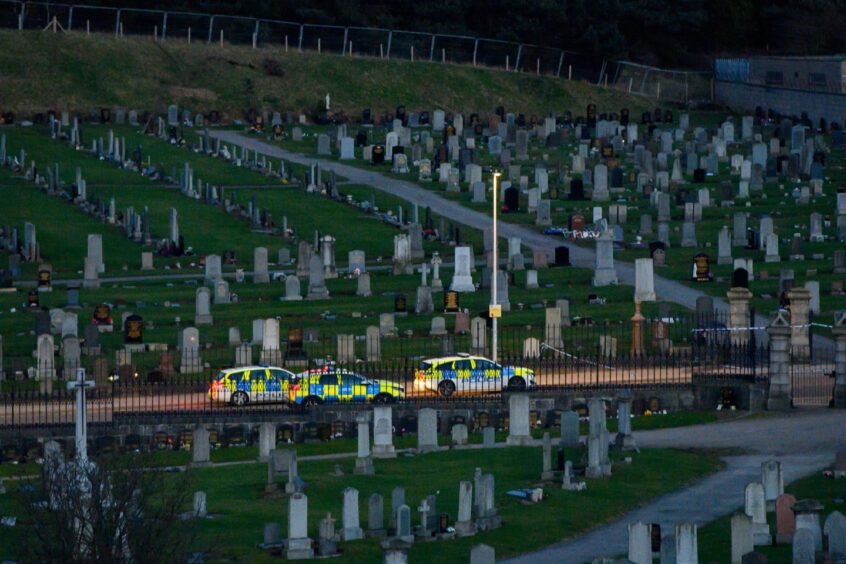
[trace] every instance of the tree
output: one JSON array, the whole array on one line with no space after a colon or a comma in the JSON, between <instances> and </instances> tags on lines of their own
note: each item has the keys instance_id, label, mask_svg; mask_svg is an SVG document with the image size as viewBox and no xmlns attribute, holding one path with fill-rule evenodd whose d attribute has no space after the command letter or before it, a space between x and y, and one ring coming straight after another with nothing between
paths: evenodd
<instances>
[{"instance_id":1,"label":"tree","mask_svg":"<svg viewBox=\"0 0 846 564\"><path fill-rule=\"evenodd\" d=\"M192 528L179 520L180 510L187 505L193 479L190 474L175 475L153 470L144 470L147 460L137 456L130 459L115 459L99 461L96 465L89 462L65 461L57 457L45 462L41 479L18 488L23 517L21 521L27 537L21 544L22 560L34 562L100 562L131 561L136 563L184 561L187 547L192 535Z\"/></svg>"}]
</instances>

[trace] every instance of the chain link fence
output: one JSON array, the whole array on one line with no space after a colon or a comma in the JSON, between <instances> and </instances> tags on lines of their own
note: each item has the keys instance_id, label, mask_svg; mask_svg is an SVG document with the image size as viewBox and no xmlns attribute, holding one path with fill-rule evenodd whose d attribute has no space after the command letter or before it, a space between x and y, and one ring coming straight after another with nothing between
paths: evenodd
<instances>
[{"instance_id":1,"label":"chain link fence","mask_svg":"<svg viewBox=\"0 0 846 564\"><path fill-rule=\"evenodd\" d=\"M667 70L626 61L616 61L609 64L606 70L608 78L608 86L627 93L676 102L689 103L711 102L713 100L712 91L713 72L707 72Z\"/></svg>"},{"instance_id":2,"label":"chain link fence","mask_svg":"<svg viewBox=\"0 0 846 564\"><path fill-rule=\"evenodd\" d=\"M374 28L308 24L284 21L185 12L103 7L9 0L0 0L0 27L24 30L42 30L52 26L65 32L110 33L117 35L147 35L161 40L176 39L213 43L218 42L257 47L276 47L325 53L478 66L596 83L632 94L680 103L712 101L712 72L666 70L625 61L595 61L576 53L555 48L476 37Z\"/></svg>"},{"instance_id":3,"label":"chain link fence","mask_svg":"<svg viewBox=\"0 0 846 564\"><path fill-rule=\"evenodd\" d=\"M60 4L49 2L25 2L18 0L0 0L0 27L23 30L42 30L53 26L58 31L92 33L112 33L116 35L147 35L161 40L176 39L213 43L222 41L229 44L261 47L270 46L330 53L479 66L599 83L604 64L562 49L476 37L374 28L306 24L293 22L186 12Z\"/></svg>"}]
</instances>

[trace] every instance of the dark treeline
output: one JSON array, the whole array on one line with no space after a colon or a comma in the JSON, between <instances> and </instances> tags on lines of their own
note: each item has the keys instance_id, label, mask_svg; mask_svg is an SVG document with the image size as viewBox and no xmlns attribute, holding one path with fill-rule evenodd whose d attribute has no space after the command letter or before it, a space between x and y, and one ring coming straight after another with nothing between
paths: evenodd
<instances>
[{"instance_id":1,"label":"dark treeline","mask_svg":"<svg viewBox=\"0 0 846 564\"><path fill-rule=\"evenodd\" d=\"M519 2L512 0L309 0L85 0L84 4L207 12L321 24L366 26L478 36L565 48L593 58L627 59L667 67L704 67L714 55L770 53L805 55L846 52L846 0L534 0Z\"/></svg>"}]
</instances>

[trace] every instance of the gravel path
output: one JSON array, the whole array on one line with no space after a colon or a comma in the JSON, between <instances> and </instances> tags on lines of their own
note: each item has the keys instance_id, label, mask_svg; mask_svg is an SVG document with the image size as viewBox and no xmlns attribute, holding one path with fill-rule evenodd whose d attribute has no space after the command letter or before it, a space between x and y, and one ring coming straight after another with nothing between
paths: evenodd
<instances>
[{"instance_id":1,"label":"gravel path","mask_svg":"<svg viewBox=\"0 0 846 564\"><path fill-rule=\"evenodd\" d=\"M324 170L332 170L345 177L349 183L368 185L424 207L430 207L433 212L458 224L481 230L491 226L490 216L462 206L414 183L391 178L380 173L365 170L338 162L292 152L235 131L217 130L209 132L211 136L226 142L246 147L251 150L302 165L318 162ZM574 266L593 269L595 262L595 253L593 249L583 248L567 242L560 238L544 235L528 227L509 223L500 218L498 231L501 237L520 237L524 245L534 250L543 250L552 256L556 247L565 244L570 250L570 261ZM656 293L663 299L694 310L696 299L706 293L656 274L654 280ZM632 263L616 261L617 276L621 284L635 286L635 269ZM715 308L726 309L726 304L721 298L714 298ZM763 316L758 316L756 323L764 326L767 321Z\"/></svg>"},{"instance_id":2,"label":"gravel path","mask_svg":"<svg viewBox=\"0 0 846 564\"><path fill-rule=\"evenodd\" d=\"M660 448L722 448L743 449L751 454L724 457L726 468L680 491L663 496L615 521L570 540L510 559L505 562L532 564L560 562L575 563L588 562L597 556L617 556L627 553L627 525L634 522L659 523L663 532L672 531L675 523L690 522L702 525L743 507L745 486L750 481L760 481L760 464L766 460L775 459L782 461L785 484L805 477L833 463L837 451L846 450L846 435L842 430L846 424L846 411L819 410L797 412L787 416L774 416L728 422L635 433L638 446Z\"/></svg>"}]
</instances>

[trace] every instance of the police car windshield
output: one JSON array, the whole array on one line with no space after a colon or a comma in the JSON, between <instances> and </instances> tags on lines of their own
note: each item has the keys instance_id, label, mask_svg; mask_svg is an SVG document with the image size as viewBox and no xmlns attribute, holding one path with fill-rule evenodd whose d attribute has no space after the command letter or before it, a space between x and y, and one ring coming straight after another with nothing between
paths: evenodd
<instances>
[{"instance_id":1,"label":"police car windshield","mask_svg":"<svg viewBox=\"0 0 846 564\"><path fill-rule=\"evenodd\" d=\"M224 371L220 371L215 378L215 380L220 380L224 378L225 377L225 373Z\"/></svg>"},{"instance_id":2,"label":"police car windshield","mask_svg":"<svg viewBox=\"0 0 846 564\"><path fill-rule=\"evenodd\" d=\"M420 370L427 370L431 368L431 363L427 361L424 361L423 363L422 361L419 367Z\"/></svg>"}]
</instances>

